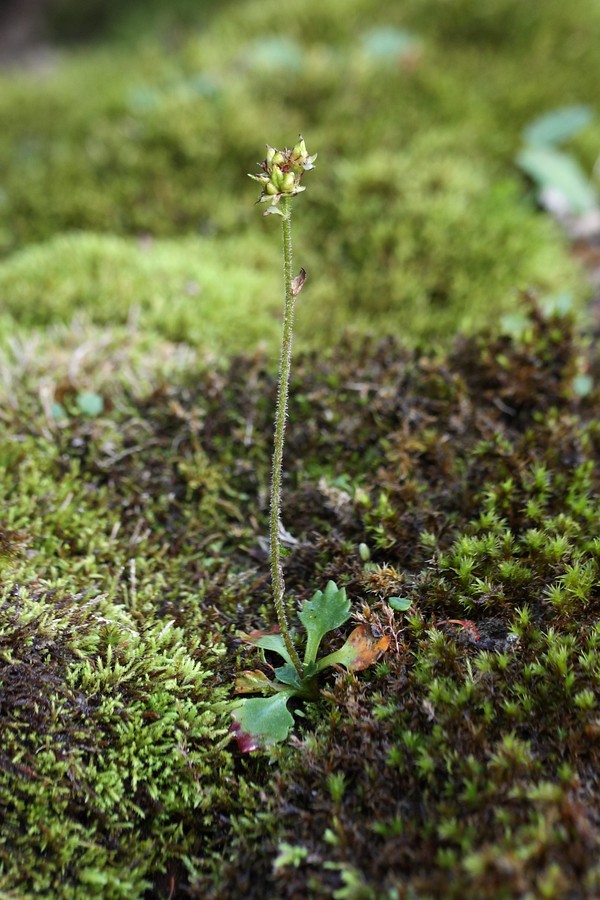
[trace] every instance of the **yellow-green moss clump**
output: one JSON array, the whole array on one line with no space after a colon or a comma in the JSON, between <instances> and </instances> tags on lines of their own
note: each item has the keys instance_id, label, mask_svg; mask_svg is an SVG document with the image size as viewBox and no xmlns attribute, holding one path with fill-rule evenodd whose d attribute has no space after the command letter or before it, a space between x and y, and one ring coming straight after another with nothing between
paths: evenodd
<instances>
[{"instance_id":1,"label":"yellow-green moss clump","mask_svg":"<svg viewBox=\"0 0 600 900\"><path fill-rule=\"evenodd\" d=\"M29 245L0 264L0 296L3 300L4 326L0 331L10 336L16 324L19 328L67 323L75 316L86 319L98 325L118 327L132 321L141 334L200 346L213 352L232 353L258 345L262 341L276 344L280 303L276 287L278 272L271 247L258 237L248 240L239 249L232 239L190 238L142 241L116 236L82 233L62 235L41 244Z\"/></svg>"},{"instance_id":2,"label":"yellow-green moss clump","mask_svg":"<svg viewBox=\"0 0 600 900\"><path fill-rule=\"evenodd\" d=\"M186 24L151 37L124 32L114 44L58 56L52 70L0 76L0 422L0 809L0 895L66 898L168 896L269 898L555 897L600 896L598 681L600 677L599 366L577 337L572 318L531 305L516 337L502 334L496 321L523 288L582 299L587 289L561 235L536 209L512 163L524 124L563 103L595 103L600 79L600 11L594 0L529 4L514 0L408 0L373 15L373 0L308 0L284 18L277 0L186 5ZM310 351L294 370L281 518L290 535L285 563L290 610L330 579L346 587L361 620L390 637L390 651L377 667L357 677L334 673L289 743L269 756L243 757L227 743L227 702L236 671L246 663L235 632L271 626L267 505L276 377L269 351L278 330L278 276L269 221L256 225L247 175L266 136L280 144L300 130L320 150L321 178L309 202L298 197L297 259L311 274L296 315L299 339ZM494 328L439 351L400 348L391 333L411 345L492 319ZM572 147L590 172L600 133L596 120ZM380 342L343 336L345 326L389 335ZM250 347L254 353L225 360L227 353Z\"/></svg>"},{"instance_id":3,"label":"yellow-green moss clump","mask_svg":"<svg viewBox=\"0 0 600 900\"><path fill-rule=\"evenodd\" d=\"M0 161L4 173L0 206L0 245L8 255L74 230L116 236L232 239L213 254L214 245L198 247L198 269L184 257L194 255L193 243L170 248L168 304L175 307L172 324L162 323L164 308L154 292L145 289L146 272L162 270L163 262L145 264L133 253L119 264L135 273L96 298L88 288L69 288L82 274L75 250L71 266L65 243L50 243L42 258L6 260L9 275L1 274L3 307L21 308L25 320L47 322L51 308L64 315L80 301L102 322L112 306L116 320L136 301L136 283L141 282L140 306L154 310L147 320L171 336L201 340L207 316L201 300L184 313L189 266L216 286L215 271L223 265L225 281L237 282L230 266L248 269L249 288L240 291L235 330L250 346L256 339L256 314L269 333L266 315L273 283L253 278L256 226L242 185L265 136L303 131L332 173L303 207L297 245L312 279L304 300L319 323L304 330L309 340L328 342L346 325L415 337L475 324L512 305L519 289L585 294L585 284L558 232L541 219L513 165L522 127L536 115L568 102L595 102L600 70L595 38L600 28L598 9L590 0L578 0L567 9L555 0L534 11L513 0L496 0L483 12L465 0L442 4L415 0L375 17L370 3L308 2L283 31L276 2L246 2L204 15L195 30L186 11L186 29L170 31L167 47L142 35L131 46L120 43L61 59L52 74L2 77ZM210 340L227 335L230 304L223 284L224 302L211 312ZM577 149L590 171L600 132L596 122ZM105 260L97 236L95 254L101 283L115 264L114 244L107 244ZM54 300L46 293L46 272L64 269ZM14 261L24 291L22 303L10 272Z\"/></svg>"},{"instance_id":4,"label":"yellow-green moss clump","mask_svg":"<svg viewBox=\"0 0 600 900\"><path fill-rule=\"evenodd\" d=\"M363 160L340 162L316 202L315 223L304 227L302 243L311 246L311 234L318 236L306 263L318 271L319 260L324 257L329 268L313 287L314 309L310 324L316 319L330 340L346 323L379 333L441 338L457 329L468 330L513 308L517 291L531 288L546 296L560 286L566 293L583 295L580 271L566 255L564 244L553 223L531 213L519 198L517 185L509 179L494 181L481 157L456 154L451 134L436 131L416 138L402 153L379 149L365 155ZM305 317L299 316L300 334Z\"/></svg>"},{"instance_id":5,"label":"yellow-green moss clump","mask_svg":"<svg viewBox=\"0 0 600 900\"><path fill-rule=\"evenodd\" d=\"M160 871L165 872L193 848L202 829L214 827L217 811L225 799L224 785L231 757L217 746L225 730L219 720L218 701L226 692L215 688L209 667L217 664L221 648L172 627L172 621L139 623L121 607L112 605L91 587L76 596L64 595L41 583L4 589L0 607L1 764L0 803L3 811L0 850L0 888L19 896L140 898Z\"/></svg>"},{"instance_id":6,"label":"yellow-green moss clump","mask_svg":"<svg viewBox=\"0 0 600 900\"><path fill-rule=\"evenodd\" d=\"M386 334L445 337L457 326L468 330L513 308L519 289L584 295L583 276L567 255L558 231L551 222L531 212L519 199L516 185L509 180L491 185L483 163L448 154L445 137L437 134L418 140L402 155L377 150L358 162L339 162L310 209L306 205L298 219L298 244L303 248L301 258L312 276L298 319L298 339L306 346L330 345L345 327ZM7 319L2 331L11 334L13 321L29 327L70 321L75 313L100 325L119 325L134 317L140 331L201 346L215 352L249 350L262 340L275 347L278 339L279 300L275 236L265 232L244 238L228 237L137 240L98 234L68 234L22 249L0 263L0 294Z\"/></svg>"}]
</instances>

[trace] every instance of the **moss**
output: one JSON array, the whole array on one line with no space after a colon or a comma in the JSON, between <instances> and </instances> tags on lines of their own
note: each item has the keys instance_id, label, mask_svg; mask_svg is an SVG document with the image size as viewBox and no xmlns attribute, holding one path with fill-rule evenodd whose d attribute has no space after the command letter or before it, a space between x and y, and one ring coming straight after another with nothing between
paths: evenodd
<instances>
[{"instance_id":1,"label":"moss","mask_svg":"<svg viewBox=\"0 0 600 900\"><path fill-rule=\"evenodd\" d=\"M307 4L275 35L280 6L265 0L229 6L195 28L64 58L48 76L2 76L0 157L5 175L0 203L2 325L0 479L2 590L0 614L0 796L4 813L0 860L0 891L7 896L341 896L596 896L600 891L597 767L599 449L597 365L569 317L527 301L506 335L496 322L525 286L582 297L586 288L556 230L533 209L511 166L522 126L534 115L565 102L596 102L598 14L590 0L531 9L521 3L411 0L375 23L367 0ZM391 651L360 678L333 674L288 745L267 756L242 757L227 743L225 705L236 670L248 661L234 633L272 624L266 539L278 294L272 223L260 220L240 185L265 138L283 143L301 127L319 154L322 190L299 202L298 247L312 277L299 309L300 342L310 349L294 369L283 505L289 611L330 578L347 586L358 620L391 637ZM372 54L374 26L410 28L418 42L401 60ZM457 340L446 350L400 348L392 333L412 341L478 327L489 316L495 327ZM598 132L597 123L572 146L590 168ZM342 336L345 325L389 335L384 340ZM395 596L412 601L406 616L387 603ZM268 350L229 357L263 339Z\"/></svg>"},{"instance_id":2,"label":"moss","mask_svg":"<svg viewBox=\"0 0 600 900\"><path fill-rule=\"evenodd\" d=\"M152 26L174 29L196 21L200 12L207 18L220 4L216 4L211 0L205 0L200 4L186 0L177 0L169 5L169 9L165 10L160 0L154 2L130 3L125 7L114 0L95 0L84 7L72 0L48 0L43 10L43 24L47 35L62 43L87 41L111 38L113 40L126 38Z\"/></svg>"},{"instance_id":3,"label":"moss","mask_svg":"<svg viewBox=\"0 0 600 900\"><path fill-rule=\"evenodd\" d=\"M593 36L598 26L596 9L586 0L578 0L576 13L552 2L540 14L513 2L494 4L483 16L467 4L451 4L453 28L464 36L449 42L438 24L446 12L425 2L411 4L379 25L413 28L422 49L410 65L393 64L366 51L373 24L370 5L357 1L341 13L336 1L308 6L281 35L272 32L274 5L247 3L203 19L203 29L172 33L167 50L157 39L142 38L133 46L66 57L46 79L4 77L0 112L5 123L0 150L5 175L0 213L0 243L6 253L73 231L154 237L227 236L241 267L255 254L256 214L243 180L265 138L265 121L273 142L285 142L300 128L321 155L323 184L298 218L303 260L309 263L315 292L311 308L319 327L304 330L328 343L346 323L386 333L398 329L417 338L437 325L437 335L457 326L472 326L513 302L517 289L539 286L543 291L585 293L584 281L567 256L557 233L533 209L511 163L520 143L520 129L536 114L566 102L594 102L598 71ZM595 124L577 148L590 168L598 136ZM530 40L492 41L488 35L505 33L530 34ZM297 61L294 78L282 78L281 65L292 57ZM245 312L240 329L253 338L252 315ZM480 46L486 47L486 78L480 78ZM525 86L520 73L525 69L535 73ZM64 244L50 244L59 261ZM177 251L170 247L174 278ZM400 113L390 98L402 97ZM576 50L578 65L566 63ZM182 278L188 264L181 258Z\"/></svg>"},{"instance_id":4,"label":"moss","mask_svg":"<svg viewBox=\"0 0 600 900\"><path fill-rule=\"evenodd\" d=\"M20 326L44 325L69 322L74 315L87 315L88 320L100 325L123 325L134 318L137 327L149 336L155 334L170 340L199 345L214 352L234 352L254 346L264 339L275 346L279 329L277 280L279 273L272 263L273 248L256 238L245 243L243 258L234 242L208 239L137 242L130 239L91 234L73 234L58 237L44 244L27 247L0 265L0 288L6 317L3 332L10 335L15 322Z\"/></svg>"},{"instance_id":5,"label":"moss","mask_svg":"<svg viewBox=\"0 0 600 900\"><path fill-rule=\"evenodd\" d=\"M203 646L166 622L138 626L130 615L91 591L74 597L35 585L5 590L2 605L1 663L2 705L2 776L3 838L0 853L0 885L29 894L67 897L98 896L139 897L157 875L173 867L195 842L190 826L209 829L224 792L211 779L215 766L222 767L224 780L230 764L229 755L216 747L224 728L219 722L218 699L224 692L215 689L208 664L218 662L219 644L203 641Z\"/></svg>"},{"instance_id":6,"label":"moss","mask_svg":"<svg viewBox=\"0 0 600 900\"><path fill-rule=\"evenodd\" d=\"M218 745L225 723L217 717L240 656L233 632L269 623L266 499L275 377L266 357L238 358L227 367L201 367L193 355L148 357L92 331L71 334L72 352L57 352L54 338L14 353L1 452L5 602L3 621L4 771L9 843L3 857L3 884L65 896L141 894L149 884L203 896L290 896L352 891L354 897L387 894L512 897L526 891L559 896L575 882L592 895L598 888L595 780L598 582L597 390L580 397L575 388L587 358L568 317L532 306L519 337L486 334L459 340L448 355L401 351L392 340L341 345L328 359L317 353L297 362L291 409L282 519L293 538L285 561L291 607L331 577L346 583L359 619L391 635L391 651L378 667L357 677L335 676L292 744L274 752L275 768L265 757L237 759ZM102 413L85 416L74 401L81 391L94 391L105 400ZM46 830L38 826L40 797L48 805L47 779L53 783ZM412 600L408 615L397 614L385 601L395 595ZM65 414L53 419L51 398L59 399ZM22 865L44 852L45 866ZM362 542L371 549L366 564L358 548Z\"/></svg>"},{"instance_id":7,"label":"moss","mask_svg":"<svg viewBox=\"0 0 600 900\"><path fill-rule=\"evenodd\" d=\"M342 674L326 690L327 702L308 711L310 722L299 744L276 752L277 770L265 791L270 827L243 818L220 843L225 860L214 877L200 863L192 881L197 897L244 890L251 898L268 888L270 896L325 895L348 889L350 896L518 896L524 892L563 896L576 884L592 895L598 888L596 808L594 702L598 610L597 393L582 401L572 390L581 355L565 320L533 314L529 332L519 340L487 337L461 343L449 360L420 357L402 362L389 345L352 363L368 405L339 387L329 417L335 430L337 403L343 403L360 447L363 422L381 436L360 488L346 437L339 438L340 468L347 473L346 492L318 485L333 518L320 521L319 536L303 536L287 562L288 580L297 593L304 589L308 572L345 578L351 594L369 596L360 618L391 635L394 649L377 670L358 679ZM398 593L411 599L413 612L402 621L384 601ZM304 861L272 868L277 847L294 846ZM291 528L303 514L298 493L288 496L284 522ZM311 463L311 443L297 444L291 425L291 469L301 446L302 465ZM364 565L357 548L361 539L371 545L372 561ZM365 377L371 364L377 372L376 383ZM321 437L327 442L327 424L320 422ZM343 361L336 368L344 386Z\"/></svg>"},{"instance_id":8,"label":"moss","mask_svg":"<svg viewBox=\"0 0 600 900\"><path fill-rule=\"evenodd\" d=\"M470 331L491 315L513 310L517 287L536 287L545 294L560 286L573 297L585 296L577 266L562 255L562 240L551 224L519 206L510 183L487 192L483 175L478 183L471 165L441 161L438 142L428 139L425 151L417 141L412 152L392 163L385 154L337 169L339 184L332 185L321 221L328 224L321 234L309 221L301 224L297 238L303 247L319 246L319 257L307 248L302 255L312 277L298 318L297 339L301 346L329 346L344 329L382 334L410 333L413 340L426 336L442 339L457 324ZM216 353L251 350L264 341L272 352L279 342L279 272L275 258L276 235L265 233L244 238L210 238L138 241L95 234L69 234L19 251L0 264L0 286L5 318L0 330L9 336L14 330L14 322L27 327L67 322L77 313L100 325L122 325L133 317L142 331L175 341L185 341Z\"/></svg>"},{"instance_id":9,"label":"moss","mask_svg":"<svg viewBox=\"0 0 600 900\"><path fill-rule=\"evenodd\" d=\"M376 326L381 333L442 338L457 326L468 331L485 321L493 308L495 316L514 308L515 288L535 288L544 294L553 292L557 284L575 295L580 289L580 274L562 254L562 238L549 222L534 216L520 199L514 181L495 182L484 162L471 155L460 157L451 146L453 140L442 132L430 132L399 152L379 149L356 162L340 162L323 195L316 202L321 228L317 251L328 260L334 279L320 279L314 290L320 302L315 305L319 329L331 336L348 321L364 328ZM304 242L310 247L308 233Z\"/></svg>"}]
</instances>

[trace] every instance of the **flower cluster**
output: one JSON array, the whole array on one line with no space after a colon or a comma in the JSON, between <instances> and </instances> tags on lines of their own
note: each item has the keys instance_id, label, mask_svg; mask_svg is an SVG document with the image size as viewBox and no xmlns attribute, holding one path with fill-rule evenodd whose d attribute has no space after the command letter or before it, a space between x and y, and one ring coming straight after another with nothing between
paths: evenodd
<instances>
[{"instance_id":1,"label":"flower cluster","mask_svg":"<svg viewBox=\"0 0 600 900\"><path fill-rule=\"evenodd\" d=\"M304 140L300 134L298 143L291 149L286 148L282 151L268 145L266 157L259 165L262 171L259 175L248 175L254 180L259 182L262 186L262 193L257 202L267 202L271 204L263 215L273 213L282 214L277 206L282 196L293 196L305 190L301 183L303 173L314 168L314 164L317 154L310 156L307 151Z\"/></svg>"}]
</instances>

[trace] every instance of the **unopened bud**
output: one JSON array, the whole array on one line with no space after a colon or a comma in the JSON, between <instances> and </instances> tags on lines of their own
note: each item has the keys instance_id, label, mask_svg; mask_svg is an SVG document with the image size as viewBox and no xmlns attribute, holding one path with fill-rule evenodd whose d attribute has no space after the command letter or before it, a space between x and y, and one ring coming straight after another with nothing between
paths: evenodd
<instances>
[{"instance_id":1,"label":"unopened bud","mask_svg":"<svg viewBox=\"0 0 600 900\"><path fill-rule=\"evenodd\" d=\"M278 165L273 164L271 174L271 182L281 191L284 175Z\"/></svg>"},{"instance_id":2,"label":"unopened bud","mask_svg":"<svg viewBox=\"0 0 600 900\"><path fill-rule=\"evenodd\" d=\"M253 179L261 184L262 192L258 202L267 202L272 204L265 214L276 213L284 215L276 208L282 194L292 197L304 191L305 187L301 183L304 173L313 168L316 154L309 157L302 134L292 150L286 148L282 151L278 150L270 145L266 144L266 157L259 166L262 172L258 175L250 175Z\"/></svg>"},{"instance_id":3,"label":"unopened bud","mask_svg":"<svg viewBox=\"0 0 600 900\"><path fill-rule=\"evenodd\" d=\"M302 135L299 135L300 139L298 143L293 148L292 154L294 161L298 161L299 163L303 163L306 159L308 155L306 146Z\"/></svg>"},{"instance_id":4,"label":"unopened bud","mask_svg":"<svg viewBox=\"0 0 600 900\"><path fill-rule=\"evenodd\" d=\"M296 185L296 180L294 174L291 172L287 172L283 177L281 183L281 191L285 193L291 193Z\"/></svg>"}]
</instances>

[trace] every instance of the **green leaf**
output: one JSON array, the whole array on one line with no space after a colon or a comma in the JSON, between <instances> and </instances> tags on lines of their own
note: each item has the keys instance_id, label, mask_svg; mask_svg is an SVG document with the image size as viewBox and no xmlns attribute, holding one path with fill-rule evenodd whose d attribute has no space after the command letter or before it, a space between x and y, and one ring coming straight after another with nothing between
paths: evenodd
<instances>
[{"instance_id":1,"label":"green leaf","mask_svg":"<svg viewBox=\"0 0 600 900\"><path fill-rule=\"evenodd\" d=\"M345 588L338 589L334 581L329 581L324 592L318 590L310 601L305 601L300 612L299 617L307 632L307 642L304 660L305 665L316 661L319 646L324 635L342 625L350 617L350 602L347 598Z\"/></svg>"},{"instance_id":2,"label":"green leaf","mask_svg":"<svg viewBox=\"0 0 600 900\"><path fill-rule=\"evenodd\" d=\"M598 197L594 187L576 161L571 156L548 147L538 146L530 146L523 149L516 158L516 164L542 189L552 188L560 193L573 213L582 214L595 208L598 204Z\"/></svg>"},{"instance_id":3,"label":"green leaf","mask_svg":"<svg viewBox=\"0 0 600 900\"><path fill-rule=\"evenodd\" d=\"M575 394L580 397L587 397L591 392L594 385L593 378L587 374L580 374L573 379L573 389Z\"/></svg>"},{"instance_id":4,"label":"green leaf","mask_svg":"<svg viewBox=\"0 0 600 900\"><path fill-rule=\"evenodd\" d=\"M422 44L419 38L410 31L387 26L370 29L362 37L363 52L368 59L381 63L396 63L400 60L413 57L421 51Z\"/></svg>"},{"instance_id":5,"label":"green leaf","mask_svg":"<svg viewBox=\"0 0 600 900\"><path fill-rule=\"evenodd\" d=\"M279 654L288 664L293 665L292 660L287 650L282 636L276 630L269 632L256 630L246 634L240 632L239 637L246 643L259 648L273 651Z\"/></svg>"},{"instance_id":6,"label":"green leaf","mask_svg":"<svg viewBox=\"0 0 600 900\"><path fill-rule=\"evenodd\" d=\"M290 696L287 692L266 698L250 698L242 700L232 713L233 723L231 729L235 736L241 751L247 753L257 749L263 749L285 740L294 722L293 717L287 708L287 703Z\"/></svg>"},{"instance_id":7,"label":"green leaf","mask_svg":"<svg viewBox=\"0 0 600 900\"><path fill-rule=\"evenodd\" d=\"M305 60L305 52L303 46L291 37L273 35L258 39L246 46L245 57L248 64L254 69L261 70L266 73L273 72L299 73L303 68Z\"/></svg>"},{"instance_id":8,"label":"green leaf","mask_svg":"<svg viewBox=\"0 0 600 900\"><path fill-rule=\"evenodd\" d=\"M63 405L57 402L53 402L51 406L51 414L53 418L58 420L67 418L67 414L65 409Z\"/></svg>"},{"instance_id":9,"label":"green leaf","mask_svg":"<svg viewBox=\"0 0 600 900\"><path fill-rule=\"evenodd\" d=\"M586 127L593 119L593 113L590 107L585 105L572 105L554 110L535 119L524 129L523 138L526 143L550 147L561 143L574 136Z\"/></svg>"},{"instance_id":10,"label":"green leaf","mask_svg":"<svg viewBox=\"0 0 600 900\"><path fill-rule=\"evenodd\" d=\"M300 690L302 687L302 683L299 678L298 674L293 664L287 663L283 666L275 669L275 675L282 684L289 685Z\"/></svg>"},{"instance_id":11,"label":"green leaf","mask_svg":"<svg viewBox=\"0 0 600 900\"><path fill-rule=\"evenodd\" d=\"M390 597L386 601L390 607L397 611L406 611L410 607L412 602L409 598L401 597Z\"/></svg>"}]
</instances>

